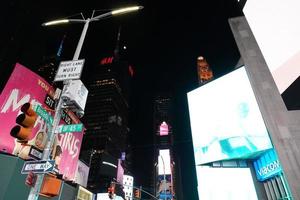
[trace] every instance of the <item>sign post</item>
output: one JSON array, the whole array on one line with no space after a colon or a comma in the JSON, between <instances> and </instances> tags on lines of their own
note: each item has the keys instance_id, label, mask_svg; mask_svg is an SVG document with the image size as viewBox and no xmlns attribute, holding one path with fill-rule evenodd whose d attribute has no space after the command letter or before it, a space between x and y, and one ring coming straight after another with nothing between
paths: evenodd
<instances>
[{"instance_id":1,"label":"sign post","mask_svg":"<svg viewBox=\"0 0 300 200\"><path fill-rule=\"evenodd\" d=\"M41 116L46 122L50 124L47 142L43 152L42 160L48 160L51 153L53 144L56 136L56 131L60 122L62 109L65 104L63 98L60 97L57 106L56 106L54 118L51 117L41 106L37 106L36 109L37 114ZM61 62L56 76L54 81L64 81L63 89L61 95L62 97L66 92L70 84L70 80L80 78L81 73L84 61L85 60L78 60L78 56L75 52L75 55L72 61ZM35 186L32 188L28 197L28 200L37 200L39 195L40 190L44 177L44 173L38 174ZM73 72L77 74L69 75ZM79 125L77 129L79 131ZM62 75L64 76L57 76ZM66 128L69 129L71 128Z\"/></svg>"}]
</instances>

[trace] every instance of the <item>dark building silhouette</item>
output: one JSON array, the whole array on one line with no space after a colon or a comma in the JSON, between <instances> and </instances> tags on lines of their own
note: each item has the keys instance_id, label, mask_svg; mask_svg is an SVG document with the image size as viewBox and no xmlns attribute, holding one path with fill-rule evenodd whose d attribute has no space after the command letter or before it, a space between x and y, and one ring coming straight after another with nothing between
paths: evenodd
<instances>
[{"instance_id":1,"label":"dark building silhouette","mask_svg":"<svg viewBox=\"0 0 300 200\"><path fill-rule=\"evenodd\" d=\"M174 119L173 109L172 96L168 94L163 94L157 96L154 100L154 111L153 115L154 129L154 146L155 144L153 162L154 163L153 170L153 186L154 190L153 192L156 196L164 199L164 195L166 195L167 199L175 197L176 183L175 163L174 150L174 137L172 128ZM159 154L163 152L161 151L167 152L167 157ZM163 167L163 171L158 169ZM164 180L166 182L164 185Z\"/></svg>"},{"instance_id":2,"label":"dark building silhouette","mask_svg":"<svg viewBox=\"0 0 300 200\"><path fill-rule=\"evenodd\" d=\"M83 140L81 151L81 156L86 162L90 163L90 172L88 186L93 192L102 192L109 187L110 181L116 178L116 174L105 172L106 169L103 166L104 157L109 157L109 163L117 163L117 159L119 159L123 156L123 160L122 164L126 174L129 168L128 163L128 157L130 153L128 149L128 134L129 130L128 125L128 102L130 79L130 67L126 61L119 60L115 57L108 57L101 60L100 63L95 66L87 84L89 94L83 120L87 130Z\"/></svg>"}]
</instances>

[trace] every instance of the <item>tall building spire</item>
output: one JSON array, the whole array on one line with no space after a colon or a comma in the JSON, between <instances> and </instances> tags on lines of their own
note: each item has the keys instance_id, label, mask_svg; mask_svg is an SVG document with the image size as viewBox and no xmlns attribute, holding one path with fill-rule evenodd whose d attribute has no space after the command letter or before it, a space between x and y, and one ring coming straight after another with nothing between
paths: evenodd
<instances>
[{"instance_id":1,"label":"tall building spire","mask_svg":"<svg viewBox=\"0 0 300 200\"><path fill-rule=\"evenodd\" d=\"M56 56L59 57L60 57L62 52L63 46L64 41L66 37L66 35L65 33L60 43L60 45L57 52Z\"/></svg>"},{"instance_id":2,"label":"tall building spire","mask_svg":"<svg viewBox=\"0 0 300 200\"><path fill-rule=\"evenodd\" d=\"M116 45L114 51L114 57L115 61L119 60L119 48L120 38L121 30L121 26L119 26L117 38Z\"/></svg>"},{"instance_id":3,"label":"tall building spire","mask_svg":"<svg viewBox=\"0 0 300 200\"><path fill-rule=\"evenodd\" d=\"M204 57L203 56L199 56L197 59L197 67L198 75L199 85L202 85L209 81L213 79L213 73L208 63Z\"/></svg>"}]
</instances>

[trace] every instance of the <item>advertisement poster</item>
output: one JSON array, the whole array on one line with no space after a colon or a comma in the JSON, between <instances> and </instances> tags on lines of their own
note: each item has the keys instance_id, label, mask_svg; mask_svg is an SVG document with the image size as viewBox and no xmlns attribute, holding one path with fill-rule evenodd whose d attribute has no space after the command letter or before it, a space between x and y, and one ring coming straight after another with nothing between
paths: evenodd
<instances>
[{"instance_id":1,"label":"advertisement poster","mask_svg":"<svg viewBox=\"0 0 300 200\"><path fill-rule=\"evenodd\" d=\"M43 150L47 139L47 124L42 118L38 116L30 138L27 144L23 145L10 135L10 131L16 124L16 118L20 113L20 109L23 104L28 102L41 105L44 109L48 109L44 102L46 95L54 96L54 89L42 78L22 65L17 63L7 83L0 96L0 151L19 156L20 157L26 160L32 158L28 156L31 146L34 146L39 149ZM56 144L54 145L53 154L55 156L56 164L60 174L62 174L68 179L74 179L83 135L82 131L77 133L71 133L59 134L57 137ZM49 111L50 115L54 116L54 112ZM61 124L65 122L62 119Z\"/></svg>"},{"instance_id":2,"label":"advertisement poster","mask_svg":"<svg viewBox=\"0 0 300 200\"><path fill-rule=\"evenodd\" d=\"M226 75L208 83L188 93L188 101L195 159L196 165L208 163L215 161L242 158L253 158L259 153L272 148L272 144L266 127L260 111L253 91L244 67L242 67Z\"/></svg>"},{"instance_id":3,"label":"advertisement poster","mask_svg":"<svg viewBox=\"0 0 300 200\"><path fill-rule=\"evenodd\" d=\"M158 176L157 189L157 197L162 200L171 200L173 195L173 189L171 178L172 178L170 174L166 174L164 178L164 175L160 175Z\"/></svg>"},{"instance_id":4,"label":"advertisement poster","mask_svg":"<svg viewBox=\"0 0 300 200\"><path fill-rule=\"evenodd\" d=\"M89 167L83 162L79 160L78 161L77 170L75 176L75 182L82 186L87 187L88 178L89 172Z\"/></svg>"},{"instance_id":5,"label":"advertisement poster","mask_svg":"<svg viewBox=\"0 0 300 200\"><path fill-rule=\"evenodd\" d=\"M43 104L45 97L47 93L53 93L53 88L42 78L36 74L29 70L23 66L17 63L6 85L1 94L0 99L0 118L1 122L0 127L0 149L1 151L16 155L19 155L25 159L28 159L29 146L21 146L20 143L16 142L16 139L10 135L10 131L16 124L16 118L20 112L20 109L23 104L28 102L33 103ZM30 137L28 144L30 145L34 145L39 148L43 148L45 144L47 136L46 137L47 126L43 119L39 116L32 131L31 139ZM36 141L36 135L38 139Z\"/></svg>"}]
</instances>

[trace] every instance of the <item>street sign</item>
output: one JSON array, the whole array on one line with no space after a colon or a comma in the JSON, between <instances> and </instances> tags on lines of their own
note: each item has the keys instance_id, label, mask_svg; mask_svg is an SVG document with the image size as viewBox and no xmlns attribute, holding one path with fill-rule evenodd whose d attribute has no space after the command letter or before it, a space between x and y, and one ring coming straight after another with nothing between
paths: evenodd
<instances>
[{"instance_id":1,"label":"street sign","mask_svg":"<svg viewBox=\"0 0 300 200\"><path fill-rule=\"evenodd\" d=\"M24 174L29 174L30 172L37 173L45 173L52 172L54 167L55 161L53 160L42 160L40 161L28 161L24 163L21 173Z\"/></svg>"},{"instance_id":2,"label":"street sign","mask_svg":"<svg viewBox=\"0 0 300 200\"><path fill-rule=\"evenodd\" d=\"M64 61L60 62L59 67L54 80L56 83L56 81L60 81L76 79L80 79L80 78L84 63L84 59L80 60Z\"/></svg>"},{"instance_id":3,"label":"street sign","mask_svg":"<svg viewBox=\"0 0 300 200\"><path fill-rule=\"evenodd\" d=\"M37 105L34 109L36 113L40 116L48 123L52 124L53 122L53 117L44 109L39 105Z\"/></svg>"},{"instance_id":4,"label":"street sign","mask_svg":"<svg viewBox=\"0 0 300 200\"><path fill-rule=\"evenodd\" d=\"M34 146L31 146L31 147L28 154L29 156L30 157L36 160L41 160L42 158L43 151L39 149Z\"/></svg>"},{"instance_id":5,"label":"street sign","mask_svg":"<svg viewBox=\"0 0 300 200\"><path fill-rule=\"evenodd\" d=\"M78 132L82 131L83 127L83 124L72 124L68 125L62 125L58 126L56 132L59 133L74 132Z\"/></svg>"},{"instance_id":6,"label":"street sign","mask_svg":"<svg viewBox=\"0 0 300 200\"><path fill-rule=\"evenodd\" d=\"M55 110L55 101L51 96L47 94L44 102L50 109Z\"/></svg>"}]
</instances>

